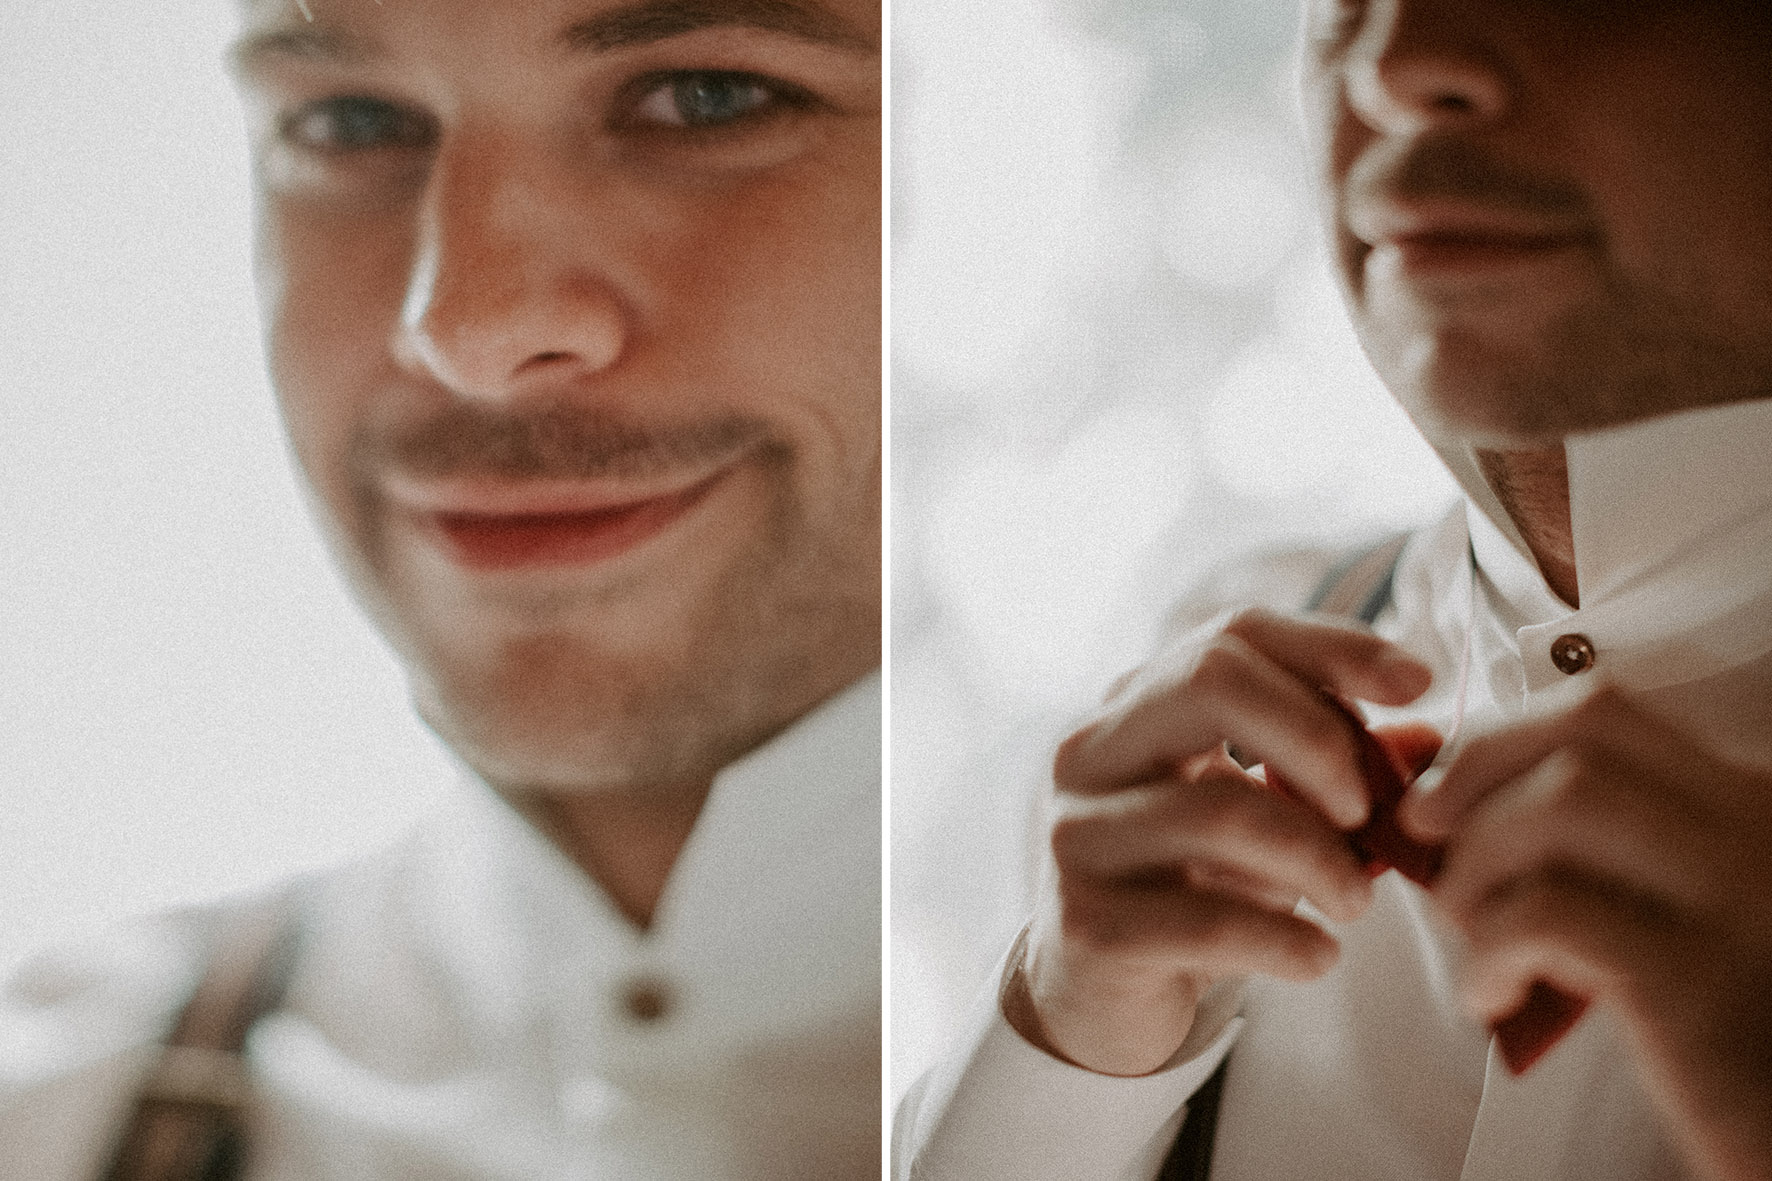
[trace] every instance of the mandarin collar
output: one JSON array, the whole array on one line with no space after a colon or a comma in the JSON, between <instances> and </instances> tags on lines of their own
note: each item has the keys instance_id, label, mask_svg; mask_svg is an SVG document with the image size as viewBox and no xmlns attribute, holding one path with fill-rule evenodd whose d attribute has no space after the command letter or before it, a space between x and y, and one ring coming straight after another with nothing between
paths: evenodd
<instances>
[{"instance_id":1,"label":"mandarin collar","mask_svg":"<svg viewBox=\"0 0 1772 1181\"><path fill-rule=\"evenodd\" d=\"M474 994L490 998L516 988L528 998L500 1002L577 1012L586 1060L620 1054L628 1036L607 1020L610 998L631 979L656 976L696 999L698 1018L680 1026L679 1035L711 1052L714 1042L774 1036L877 1003L881 880L881 673L875 669L721 771L668 882L651 926L643 932L628 921L583 872L521 814L521 809L472 776L425 828L436 878L427 892L459 898L462 930L481 933L442 952ZM645 1045L660 1051L672 1036L653 1034Z\"/></svg>"},{"instance_id":2,"label":"mandarin collar","mask_svg":"<svg viewBox=\"0 0 1772 1181\"><path fill-rule=\"evenodd\" d=\"M1711 539L1772 507L1772 481L1767 464L1772 452L1772 398L1696 410L1570 437L1566 442L1576 563L1584 603L1610 600L1663 571Z\"/></svg>"},{"instance_id":3,"label":"mandarin collar","mask_svg":"<svg viewBox=\"0 0 1772 1181\"><path fill-rule=\"evenodd\" d=\"M1518 532L1483 480L1469 448L1439 448L1467 495L1466 513L1471 542L1491 606L1517 636L1531 692L1568 682L1545 653L1559 635L1579 633L1600 648L1600 666L1621 683L1643 691L1706 676L1772 651L1772 506L1772 398L1694 410L1571 436L1564 442L1570 477L1571 519L1582 606L1571 608L1550 591Z\"/></svg>"}]
</instances>

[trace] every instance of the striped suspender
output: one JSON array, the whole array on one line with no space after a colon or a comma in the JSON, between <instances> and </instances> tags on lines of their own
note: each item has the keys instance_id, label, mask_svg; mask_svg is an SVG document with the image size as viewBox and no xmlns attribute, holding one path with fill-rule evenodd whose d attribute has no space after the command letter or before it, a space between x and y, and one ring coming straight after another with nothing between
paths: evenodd
<instances>
[{"instance_id":1,"label":"striped suspender","mask_svg":"<svg viewBox=\"0 0 1772 1181\"><path fill-rule=\"evenodd\" d=\"M142 1089L101 1181L231 1181L243 1175L246 1158L244 1115L250 1089L241 1051L254 1021L278 1006L283 993L298 934L293 891L284 890L243 912L221 932L203 977L179 1017Z\"/></svg>"},{"instance_id":2,"label":"striped suspender","mask_svg":"<svg viewBox=\"0 0 1772 1181\"><path fill-rule=\"evenodd\" d=\"M1401 553L1412 535L1404 533L1353 554L1331 569L1306 602L1307 610L1354 619L1370 625L1391 601L1394 576Z\"/></svg>"},{"instance_id":3,"label":"striped suspender","mask_svg":"<svg viewBox=\"0 0 1772 1181\"><path fill-rule=\"evenodd\" d=\"M1331 569L1305 604L1309 610L1356 619L1370 625L1391 601L1395 569L1410 535L1403 534L1356 552ZM1221 1097L1230 1060L1229 1055L1190 1099L1183 1123L1155 1181L1208 1181Z\"/></svg>"}]
</instances>

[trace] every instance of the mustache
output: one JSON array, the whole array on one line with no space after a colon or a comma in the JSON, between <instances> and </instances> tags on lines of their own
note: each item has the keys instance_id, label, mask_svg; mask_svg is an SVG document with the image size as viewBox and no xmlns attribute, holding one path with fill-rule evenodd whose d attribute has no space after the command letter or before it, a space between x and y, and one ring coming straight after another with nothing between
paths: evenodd
<instances>
[{"instance_id":1,"label":"mustache","mask_svg":"<svg viewBox=\"0 0 1772 1181\"><path fill-rule=\"evenodd\" d=\"M359 448L359 471L397 470L418 478L490 478L508 480L579 480L612 477L646 477L728 460L761 444L770 434L763 420L733 413L684 424L648 425L600 410L555 406L515 411L458 403L419 424L366 439Z\"/></svg>"},{"instance_id":2,"label":"mustache","mask_svg":"<svg viewBox=\"0 0 1772 1181\"><path fill-rule=\"evenodd\" d=\"M1355 161L1343 185L1343 207L1387 203L1414 203L1442 199L1563 223L1592 223L1592 208L1583 190L1567 182L1522 172L1500 163L1483 150L1460 138L1431 137L1411 142L1377 145Z\"/></svg>"}]
</instances>

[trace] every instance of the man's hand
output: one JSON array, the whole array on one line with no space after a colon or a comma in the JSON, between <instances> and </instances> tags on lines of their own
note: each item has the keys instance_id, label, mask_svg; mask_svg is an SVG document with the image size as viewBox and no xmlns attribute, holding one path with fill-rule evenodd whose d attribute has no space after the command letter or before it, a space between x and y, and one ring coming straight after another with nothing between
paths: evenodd
<instances>
[{"instance_id":1,"label":"man's hand","mask_svg":"<svg viewBox=\"0 0 1772 1181\"><path fill-rule=\"evenodd\" d=\"M1650 1091L1671 1119L1695 1164L1717 1178L1772 1178L1772 776L1727 764L1677 728L1604 686L1565 714L1513 727L1472 743L1454 763L1437 791L1409 793L1400 816L1405 828L1421 840L1450 840L1445 865L1431 892L1471 941L1465 996L1478 1015L1491 1020L1516 1008L1535 979L1609 1005L1624 1023Z\"/></svg>"},{"instance_id":2,"label":"man's hand","mask_svg":"<svg viewBox=\"0 0 1772 1181\"><path fill-rule=\"evenodd\" d=\"M1329 916L1351 920L1370 902L1370 880L1346 837L1368 814L1355 734L1344 711L1325 694L1397 705L1416 699L1430 684L1431 672L1393 645L1354 625L1247 610L1181 638L1122 685L1095 720L1061 744L1055 761L1056 803L1051 835L1053 862L1028 939L1026 956L1004 996L1005 1015L1025 1037L1078 1065L1108 1074L1139 1075L1160 1068L1187 1039L1201 998L1216 983L1254 973L1309 980L1329 969L1339 948L1322 928L1292 912L1302 897ZM1296 795L1276 792L1225 753L1227 744L1249 763L1262 762L1284 777Z\"/></svg>"}]
</instances>

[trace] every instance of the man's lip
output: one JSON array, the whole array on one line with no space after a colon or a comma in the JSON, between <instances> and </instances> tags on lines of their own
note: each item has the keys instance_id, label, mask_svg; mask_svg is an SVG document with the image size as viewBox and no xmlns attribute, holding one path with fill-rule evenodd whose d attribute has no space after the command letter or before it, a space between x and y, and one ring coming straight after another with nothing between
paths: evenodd
<instances>
[{"instance_id":1,"label":"man's lip","mask_svg":"<svg viewBox=\"0 0 1772 1181\"><path fill-rule=\"evenodd\" d=\"M1462 243L1502 247L1527 248L1571 244L1591 237L1589 227L1559 218L1548 218L1535 213L1442 198L1358 200L1357 196L1346 212L1345 221L1349 231L1369 246L1420 243Z\"/></svg>"},{"instance_id":2,"label":"man's lip","mask_svg":"<svg viewBox=\"0 0 1772 1181\"><path fill-rule=\"evenodd\" d=\"M1537 264L1586 247L1593 237L1586 227L1499 208L1488 208L1441 200L1415 203L1379 201L1354 204L1347 213L1346 226L1363 245L1368 270L1378 269L1411 279L1451 279L1476 278Z\"/></svg>"},{"instance_id":3,"label":"man's lip","mask_svg":"<svg viewBox=\"0 0 1772 1181\"><path fill-rule=\"evenodd\" d=\"M643 489L603 484L564 484L530 485L483 482L429 486L420 495L397 497L408 515L458 564L473 571L498 571L586 564L610 559L635 548L688 514L732 470L729 466L690 483Z\"/></svg>"},{"instance_id":4,"label":"man's lip","mask_svg":"<svg viewBox=\"0 0 1772 1181\"><path fill-rule=\"evenodd\" d=\"M381 483L388 499L407 511L419 514L449 514L473 516L538 516L593 513L620 509L662 497L667 497L703 483L719 473L713 469L700 468L693 471L668 472L655 477L616 477L580 479L479 476L424 478L391 473Z\"/></svg>"},{"instance_id":5,"label":"man's lip","mask_svg":"<svg viewBox=\"0 0 1772 1181\"><path fill-rule=\"evenodd\" d=\"M1506 236L1464 233L1427 233L1407 235L1382 240L1373 247L1371 265L1394 264L1403 276L1420 278L1477 275L1545 261L1582 245L1582 240L1574 237L1551 235Z\"/></svg>"},{"instance_id":6,"label":"man's lip","mask_svg":"<svg viewBox=\"0 0 1772 1181\"><path fill-rule=\"evenodd\" d=\"M1368 281L1397 281L1455 292L1465 290L1473 282L1485 287L1566 265L1590 247L1594 237L1583 227L1551 223L1501 211L1479 211L1466 208L1411 208L1381 205L1353 208L1346 224L1362 243L1360 254Z\"/></svg>"}]
</instances>

